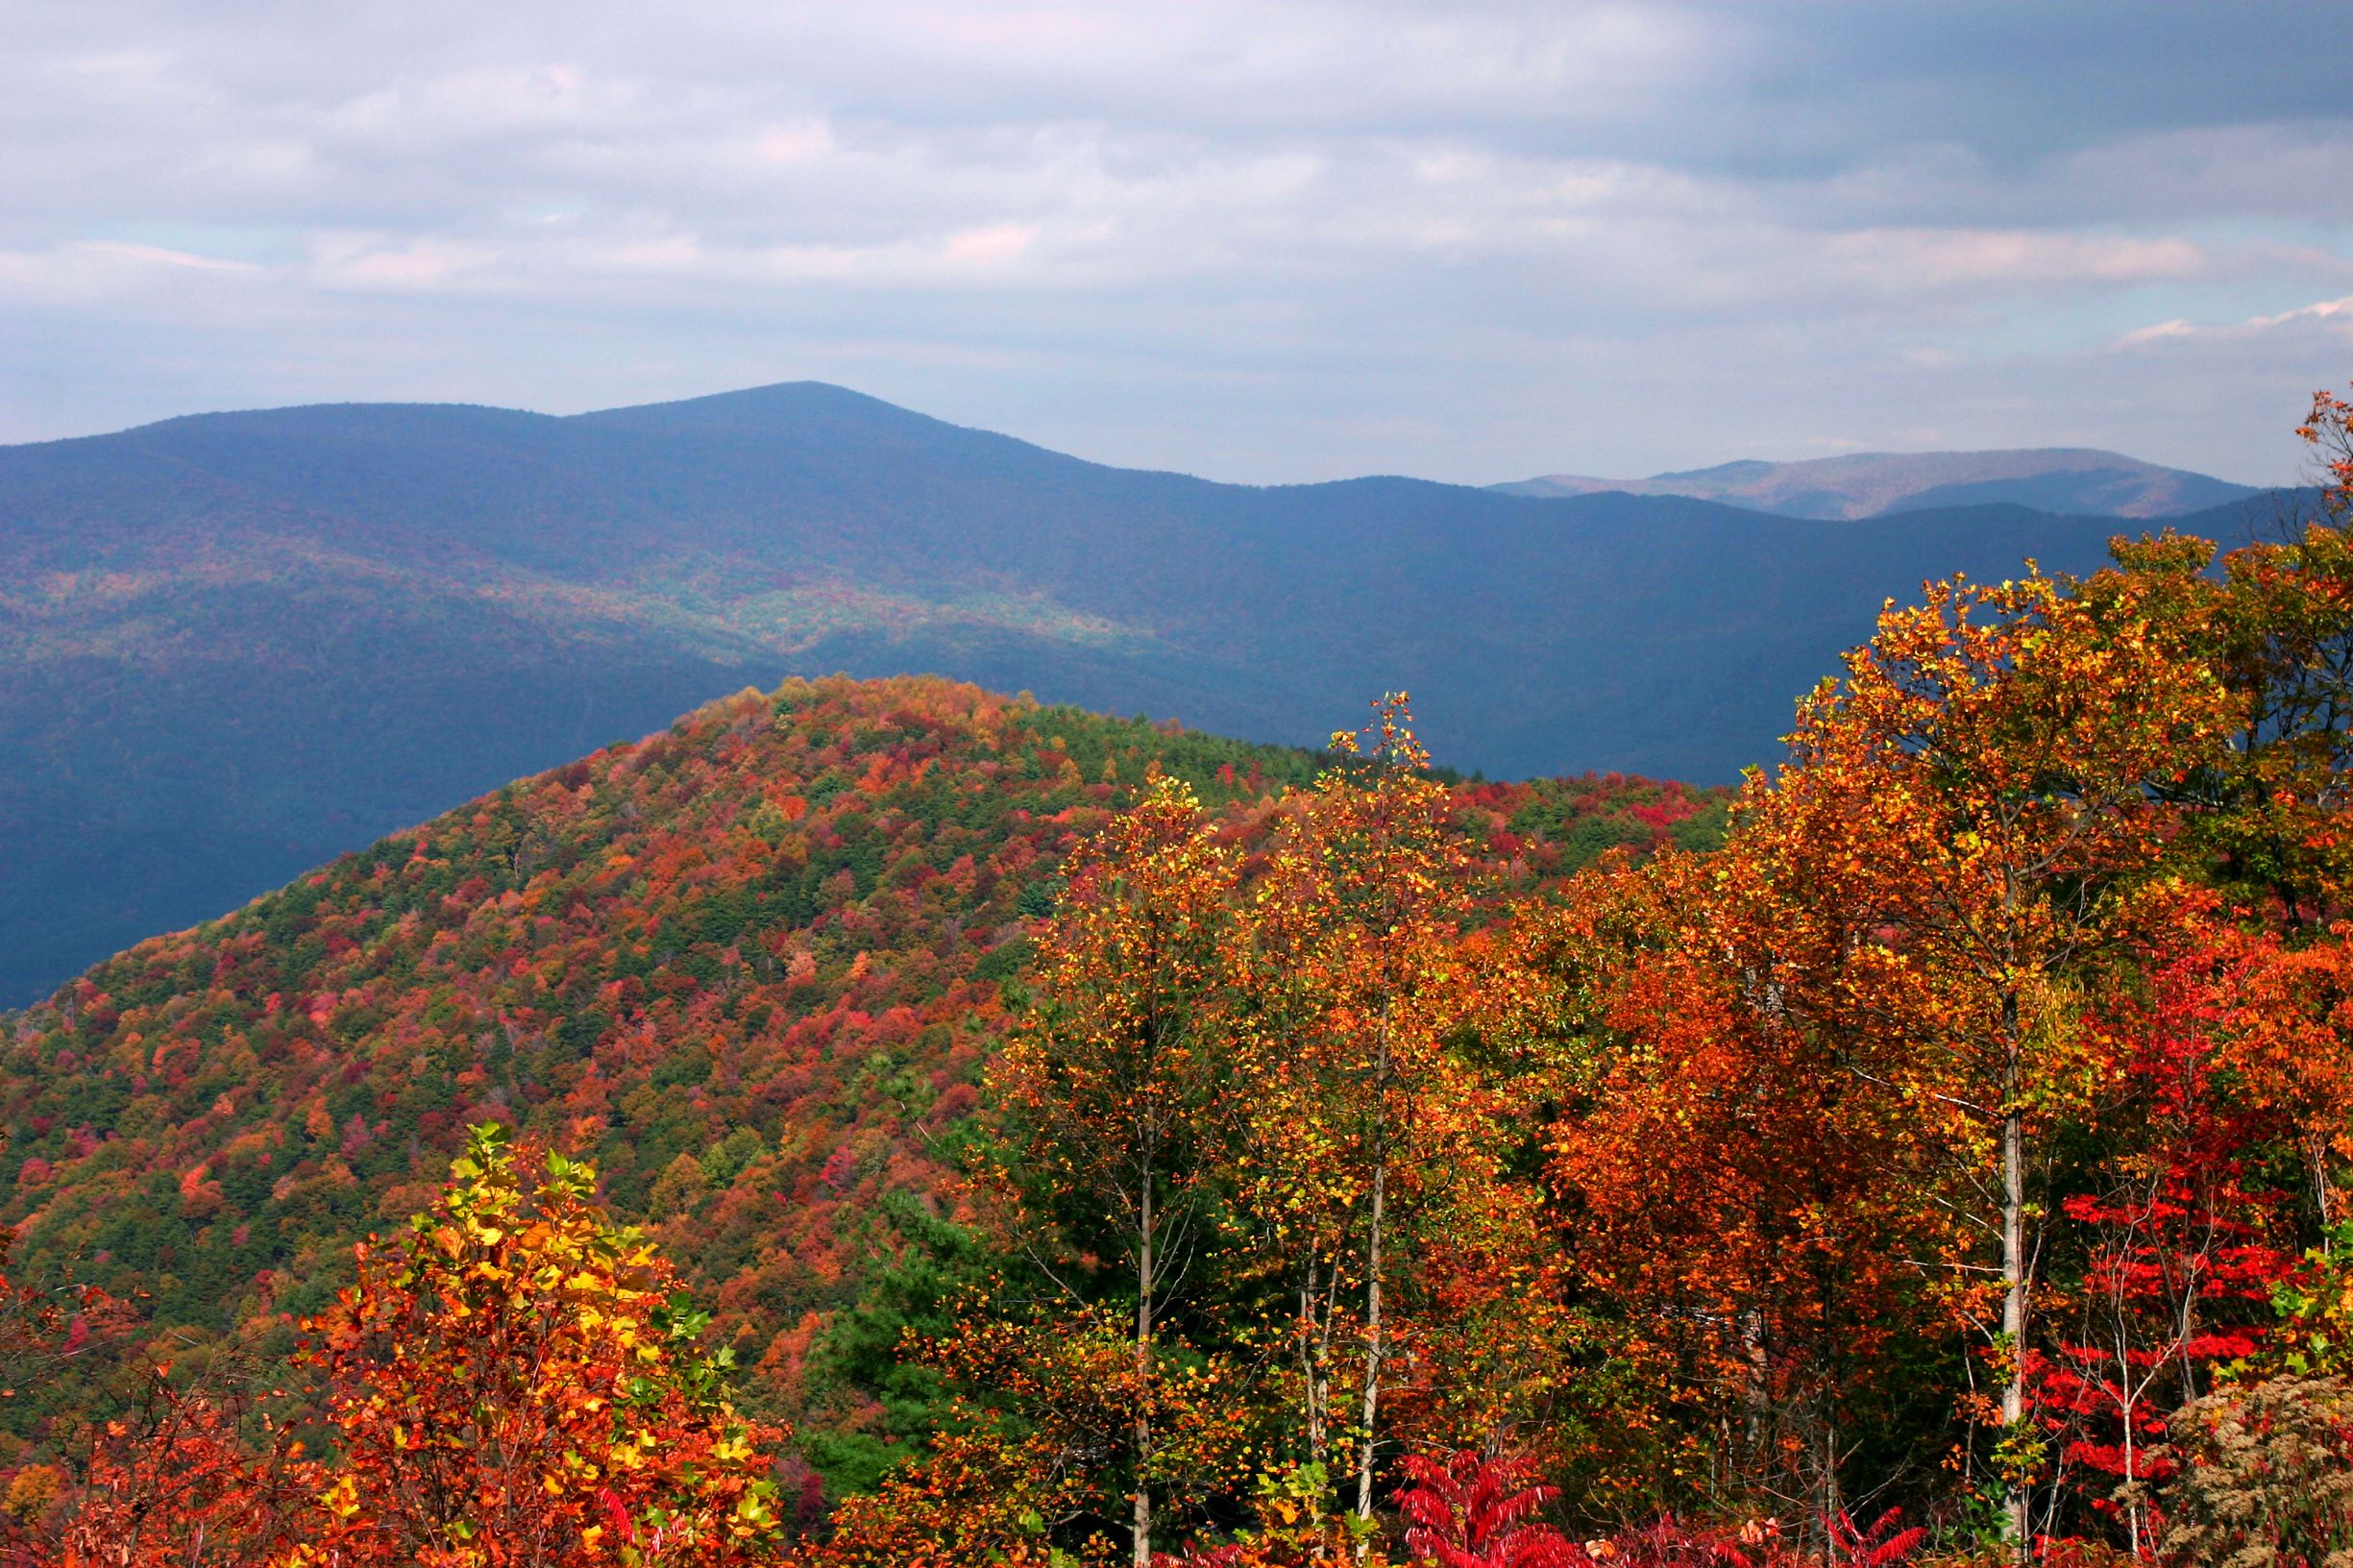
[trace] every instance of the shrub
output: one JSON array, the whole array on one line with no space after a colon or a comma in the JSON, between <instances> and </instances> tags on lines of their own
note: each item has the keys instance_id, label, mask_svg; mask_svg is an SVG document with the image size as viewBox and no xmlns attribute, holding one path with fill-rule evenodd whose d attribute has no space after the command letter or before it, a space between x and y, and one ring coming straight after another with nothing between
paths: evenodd
<instances>
[{"instance_id":1,"label":"shrub","mask_svg":"<svg viewBox=\"0 0 2353 1568\"><path fill-rule=\"evenodd\" d=\"M2353 1568L2353 1387L2342 1379L2288 1377L2222 1390L2187 1406L2171 1422L2170 1456L2179 1466L2161 1493L2160 1511L2169 1524L2163 1540L2167 1560L2183 1568Z\"/></svg>"}]
</instances>

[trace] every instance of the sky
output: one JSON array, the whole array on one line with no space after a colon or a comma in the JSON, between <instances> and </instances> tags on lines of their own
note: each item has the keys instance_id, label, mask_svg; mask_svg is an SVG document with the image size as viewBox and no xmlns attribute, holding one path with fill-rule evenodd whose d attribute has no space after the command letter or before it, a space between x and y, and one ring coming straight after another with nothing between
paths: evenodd
<instances>
[{"instance_id":1,"label":"sky","mask_svg":"<svg viewBox=\"0 0 2353 1568\"><path fill-rule=\"evenodd\" d=\"M456 401L567 412L813 378L1102 461L1269 483L1389 472L1481 483L1561 471L1621 478L1725 461L1873 451L2088 444L2261 484L2302 473L2292 429L2315 388L2353 380L2353 113L2342 0L1766 0L1536 4L1153 0L1060 4L751 0L411 0L369 7L301 0L10 0L0 11L0 443L97 432L186 412L322 401Z\"/></svg>"}]
</instances>

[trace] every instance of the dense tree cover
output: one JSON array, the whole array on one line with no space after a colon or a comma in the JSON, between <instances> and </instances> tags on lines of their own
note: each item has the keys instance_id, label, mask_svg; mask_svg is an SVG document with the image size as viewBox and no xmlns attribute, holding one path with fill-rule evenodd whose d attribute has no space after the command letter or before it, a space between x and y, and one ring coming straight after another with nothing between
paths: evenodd
<instances>
[{"instance_id":1,"label":"dense tree cover","mask_svg":"<svg viewBox=\"0 0 2353 1568\"><path fill-rule=\"evenodd\" d=\"M892 1367L888 1296L937 1264L921 1247L959 1213L944 1180L1061 886L1065 855L1161 771L1199 792L1240 844L1262 832L1270 798L1315 776L1315 756L990 696L944 681L827 681L723 700L643 743L611 747L339 861L224 920L149 942L92 970L45 1006L0 1018L0 1178L27 1282L101 1286L138 1305L184 1371L235 1345L274 1356L353 1279L352 1240L428 1206L470 1122L499 1120L598 1170L602 1199L651 1227L715 1316L711 1335L746 1368L746 1407L793 1420L835 1489L872 1482L899 1431L928 1431L927 1391ZM1499 887L1556 877L1610 846L1709 842L1723 821L1723 793L1592 776L1529 785L1455 782L1451 806ZM72 1377L28 1383L0 1411L32 1452L100 1396ZM873 1310L836 1333L827 1326L867 1290L885 1264Z\"/></svg>"},{"instance_id":2,"label":"dense tree cover","mask_svg":"<svg viewBox=\"0 0 2353 1568\"><path fill-rule=\"evenodd\" d=\"M1336 1560L1387 1546L1434 1560L1782 1556L1883 1561L1924 1549L2012 1559L2317 1562L2345 1548L2343 1371L2353 1244L2341 1195L2353 1151L2353 924L2345 920L2345 733L2353 715L2353 461L2344 403L2323 399L2311 433L2333 452L2328 520L2230 552L2175 533L2120 542L2096 575L1931 584L1802 703L1788 761L1745 788L1721 848L1605 863L1493 905L1472 899L1475 854L1392 701L1361 758L1279 803L1262 855L1237 854L1195 800L1164 789L1081 854L1016 1029L988 1074L971 1222L991 1241L903 1343L935 1381L918 1458L837 1516L833 1554L857 1564L1048 1550L1085 1560L1267 1562ZM1559 1523L1507 1544L1507 1528L1548 1500Z\"/></svg>"},{"instance_id":3,"label":"dense tree cover","mask_svg":"<svg viewBox=\"0 0 2353 1568\"><path fill-rule=\"evenodd\" d=\"M1877 637L1803 706L1789 764L1750 786L1723 851L1599 878L1558 912L1540 961L1570 982L1564 1111L1550 1134L1556 1191L1581 1222L1565 1246L1681 1404L1667 1431L1752 1506L1830 1520L1860 1496L1984 1508L2012 1545L2080 1534L2140 1555L2159 1550L2177 1458L2163 1448L2169 1416L2280 1341L2275 1296L2335 1221L2350 1103L2342 1095L2342 909L2340 664L2353 627L2339 528L2318 526L2288 541L2244 547L2210 575L2211 547L2172 535L2119 546L2117 568L2089 578L1933 587L1921 606L1887 610Z\"/></svg>"}]
</instances>

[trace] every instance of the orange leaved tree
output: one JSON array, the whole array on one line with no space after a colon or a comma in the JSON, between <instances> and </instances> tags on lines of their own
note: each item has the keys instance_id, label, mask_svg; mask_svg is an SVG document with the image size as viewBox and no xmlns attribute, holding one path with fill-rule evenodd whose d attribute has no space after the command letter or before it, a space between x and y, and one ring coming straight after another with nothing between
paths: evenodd
<instances>
[{"instance_id":1,"label":"orange leaved tree","mask_svg":"<svg viewBox=\"0 0 2353 1568\"><path fill-rule=\"evenodd\" d=\"M1217 1188L1229 1166L1221 1125L1231 1117L1228 988L1238 869L1184 784L1158 779L1140 801L1074 851L1060 917L1042 942L1032 1010L989 1074L1007 1159L1021 1167L998 1172L1026 1239L1050 1254L1038 1260L1066 1295L1074 1344L1099 1338L1110 1324L1108 1294L1126 1322L1126 1367L1106 1383L1099 1368L1088 1384L1121 1390L1124 1418L1110 1461L1128 1481L1130 1556L1138 1568L1152 1562L1156 1495L1210 1467L1172 1378L1164 1300L1213 1237Z\"/></svg>"},{"instance_id":2,"label":"orange leaved tree","mask_svg":"<svg viewBox=\"0 0 2353 1568\"><path fill-rule=\"evenodd\" d=\"M1363 763L1330 771L1280 823L1273 852L1251 907L1254 1015L1240 1059L1251 1155L1239 1198L1293 1278L1304 1457L1314 1473L1345 1448L1360 1531L1370 1527L1385 1420L1383 1397L1416 1361L1399 1290L1420 1257L1416 1240L1444 1229L1467 1245L1493 1217L1478 1200L1492 1188L1497 1156L1479 1083L1450 1048L1454 1035L1480 1018L1485 998L1461 948L1459 924L1470 905L1475 867L1452 819L1448 790L1429 776L1404 694L1382 699L1367 731L1335 735L1334 748Z\"/></svg>"},{"instance_id":3,"label":"orange leaved tree","mask_svg":"<svg viewBox=\"0 0 2353 1568\"><path fill-rule=\"evenodd\" d=\"M147 1368L137 1399L99 1426L80 1487L70 1500L58 1556L0 1556L0 1562L60 1562L63 1568L278 1568L317 1528L321 1466L266 1409L280 1393L216 1365L207 1375L176 1384L168 1363Z\"/></svg>"},{"instance_id":4,"label":"orange leaved tree","mask_svg":"<svg viewBox=\"0 0 2353 1568\"><path fill-rule=\"evenodd\" d=\"M1802 977L1817 1012L1849 1020L1849 1066L1893 1091L1947 1153L1950 1186L1935 1201L1954 1221L1949 1258L1965 1286L1954 1295L1984 1336L1998 1386L1986 1413L2000 1424L2012 1543L2027 1550L2027 1475L2033 1463L2022 1364L2044 1207L2035 1191L2042 1136L2068 1115L2068 1066L2089 993L2136 947L2144 916L2164 903L2144 896L2173 866L2177 840L2160 793L2218 762L2243 707L2195 649L2183 646L2126 591L2089 598L2039 574L1998 585L1932 584L1920 606L1886 609L1872 642L1849 656L1846 679L1824 685L1802 707L1790 766L1753 792L1732 852L1756 858L1767 879L1796 904L1836 905L1845 933L1838 965Z\"/></svg>"},{"instance_id":5,"label":"orange leaved tree","mask_svg":"<svg viewBox=\"0 0 2353 1568\"><path fill-rule=\"evenodd\" d=\"M1668 855L1642 868L1598 868L1581 874L1560 906L1524 911L1517 933L1562 995L1568 1041L1557 1071L1559 1114L1548 1136L1551 1176L1575 1215L1566 1245L1586 1289L1626 1325L1620 1353L1646 1368L1640 1384L1661 1412L1679 1409L1684 1432L1714 1434L1709 1462L1668 1463L1656 1454L1623 1469L1621 1484L1679 1507L1675 1479L1706 1476L1710 1497L1746 1495L1763 1511L1794 1512L1816 1541L1850 1505L1845 1471L1864 1436L1891 1414L1883 1372L1903 1337L1926 1328L1916 1270L1905 1261L1935 1245L1934 1224L1893 1173L1911 1164L1917 1136L1881 1092L1845 1069L1854 1020L1808 981L1839 964L1851 931L1838 906L1783 898L1747 857Z\"/></svg>"},{"instance_id":6,"label":"orange leaved tree","mask_svg":"<svg viewBox=\"0 0 2353 1568\"><path fill-rule=\"evenodd\" d=\"M593 1171L551 1153L534 1191L526 1189L503 1132L478 1126L438 1205L391 1241L359 1247L360 1280L316 1323L302 1360L317 1373L333 1449L315 1531L289 1561L300 1565L426 1564L448 1568L605 1562L718 1564L758 1560L779 1540L767 1447L778 1434L734 1413L723 1386L728 1353L707 1356L696 1344L706 1318L680 1294L674 1270L637 1229L615 1227L591 1202Z\"/></svg>"}]
</instances>

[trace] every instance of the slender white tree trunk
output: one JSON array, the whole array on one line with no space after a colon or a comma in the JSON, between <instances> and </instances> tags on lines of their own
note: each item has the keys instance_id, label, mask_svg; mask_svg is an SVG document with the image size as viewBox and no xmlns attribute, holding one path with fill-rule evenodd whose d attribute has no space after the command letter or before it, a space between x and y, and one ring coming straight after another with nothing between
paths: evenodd
<instances>
[{"instance_id":1,"label":"slender white tree trunk","mask_svg":"<svg viewBox=\"0 0 2353 1568\"><path fill-rule=\"evenodd\" d=\"M1370 1232L1367 1254L1366 1330L1361 1414L1362 1432L1359 1462L1357 1510L1360 1518L1370 1521L1373 1510L1373 1478L1376 1443L1376 1429L1381 1365L1384 1354L1382 1276L1386 1166L1385 1150L1375 1164L1370 1203Z\"/></svg>"},{"instance_id":2,"label":"slender white tree trunk","mask_svg":"<svg viewBox=\"0 0 2353 1568\"><path fill-rule=\"evenodd\" d=\"M2000 1408L2005 1435L2018 1431L2025 1415L2023 1360L2028 1324L2028 1265L2025 1232L2025 1164L2023 1112L2015 1102L2015 1071L2001 1116L2002 1188L2001 1216L2002 1273L2004 1287L2001 1329L2008 1348ZM2008 1524L2013 1559L2022 1565L2028 1560L2029 1488L2017 1484L2008 1497Z\"/></svg>"},{"instance_id":3,"label":"slender white tree trunk","mask_svg":"<svg viewBox=\"0 0 2353 1568\"><path fill-rule=\"evenodd\" d=\"M1320 1308L1324 1293L1321 1270L1312 1255L1308 1262L1306 1282L1301 1290L1298 1334L1310 1462L1323 1464L1328 1458L1327 1410L1328 1344L1331 1314Z\"/></svg>"},{"instance_id":4,"label":"slender white tree trunk","mask_svg":"<svg viewBox=\"0 0 2353 1568\"><path fill-rule=\"evenodd\" d=\"M1362 1431L1359 1460L1357 1512L1360 1520L1369 1523L1373 1514L1373 1482L1382 1362L1385 1355L1383 1282L1386 1180L1389 1153L1386 1123L1386 1095L1391 1066L1388 1018L1383 1019L1375 1064L1372 1140L1373 1171L1368 1218L1365 1343L1361 1412ZM1358 1558L1365 1556L1370 1540L1369 1531L1358 1545Z\"/></svg>"},{"instance_id":5,"label":"slender white tree trunk","mask_svg":"<svg viewBox=\"0 0 2353 1568\"><path fill-rule=\"evenodd\" d=\"M1133 1568L1151 1568L1152 1500L1144 1469L1152 1447L1151 1401L1154 1320L1154 1268L1152 1183L1148 1174L1140 1185L1135 1354L1137 1384L1133 1435L1136 1470L1132 1506Z\"/></svg>"}]
</instances>

